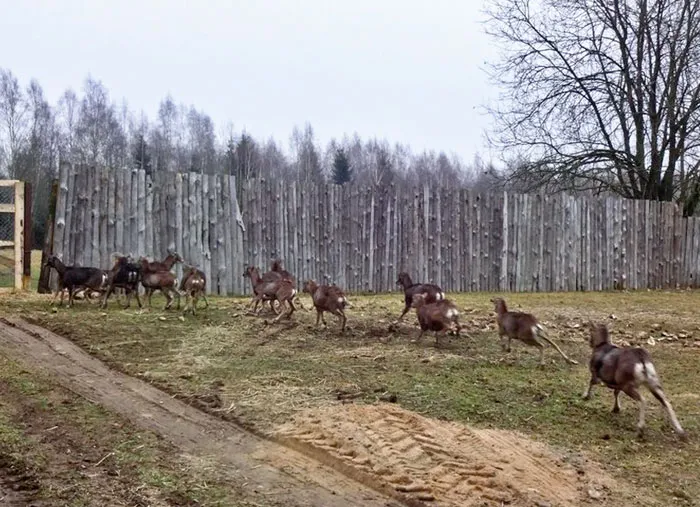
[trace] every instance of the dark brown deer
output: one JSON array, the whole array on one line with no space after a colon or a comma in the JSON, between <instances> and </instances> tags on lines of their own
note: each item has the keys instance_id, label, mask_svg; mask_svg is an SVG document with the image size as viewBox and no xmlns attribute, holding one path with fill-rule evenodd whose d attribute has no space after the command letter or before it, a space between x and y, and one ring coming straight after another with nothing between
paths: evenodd
<instances>
[{"instance_id":1,"label":"dark brown deer","mask_svg":"<svg viewBox=\"0 0 700 507\"><path fill-rule=\"evenodd\" d=\"M398 276L396 283L402 287L404 291L404 298L405 306L402 313L394 323L394 325L399 323L412 307L413 297L417 294L425 294L425 303L433 303L445 299L444 291L438 286L434 284L430 284L414 283L408 273L402 271Z\"/></svg>"},{"instance_id":2,"label":"dark brown deer","mask_svg":"<svg viewBox=\"0 0 700 507\"><path fill-rule=\"evenodd\" d=\"M51 304L55 303L55 301L59 293L61 294L60 305L63 305L64 295L64 288L68 293L68 308L72 307L75 295L79 291L95 291L100 292L104 290L105 280L103 270L97 268L74 266L66 266L56 255L50 255L46 261L46 265L56 270L58 274L58 287Z\"/></svg>"},{"instance_id":3,"label":"dark brown deer","mask_svg":"<svg viewBox=\"0 0 700 507\"><path fill-rule=\"evenodd\" d=\"M645 413L646 403L639 390L640 386L646 386L653 395L661 404L666 411L673 428L682 439L686 439L687 435L681 426L672 407L663 390L655 368L647 351L642 348L621 348L611 343L608 330L606 324L595 324L591 322L589 344L592 350L589 366L591 378L583 396L585 400L590 399L592 389L595 384L602 383L614 391L614 404L612 412L617 414L620 410L619 393L623 392L639 403L639 418L637 426L639 436L643 435L645 424Z\"/></svg>"}]
</instances>

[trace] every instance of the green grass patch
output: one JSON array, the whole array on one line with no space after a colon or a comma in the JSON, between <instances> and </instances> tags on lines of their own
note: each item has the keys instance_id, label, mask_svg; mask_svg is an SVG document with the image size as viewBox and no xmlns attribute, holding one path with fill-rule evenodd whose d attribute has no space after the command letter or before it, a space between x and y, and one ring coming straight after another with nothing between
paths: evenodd
<instances>
[{"instance_id":1,"label":"green grass patch","mask_svg":"<svg viewBox=\"0 0 700 507\"><path fill-rule=\"evenodd\" d=\"M164 298L154 297L154 311L122 310L114 300L106 311L82 301L72 309L50 310L47 297L4 298L5 311L18 313L71 339L120 370L150 381L172 393L191 400L204 400L200 406L229 414L268 432L298 411L334 403L342 393L353 393L354 402L373 402L386 393L396 394L398 404L427 416L479 426L519 431L561 449L580 452L602 463L613 474L633 483L663 504L690 505L691 499L700 497L700 413L700 321L697 316L700 299L699 291L643 291L629 292L504 295L511 308L534 312L567 354L581 363L577 366L567 365L552 348L546 348L547 369L538 369L538 352L515 341L511 355L501 352L489 294L450 294L461 309L461 320L469 337L451 338L438 350L431 335L415 343L418 332L412 312L395 332L388 329L403 307L400 294L349 297L355 306L348 311L348 331L341 336L335 318L327 318L330 327L315 329L315 312L297 311L292 322L266 324L264 318L245 315L246 298L210 298L211 307L194 317L163 311ZM637 408L631 399L623 399L622 414L611 414L612 392L600 386L586 403L580 397L588 381L587 362L589 354L585 324L590 320L609 322L615 342L645 345L651 353L668 394L690 439L686 444L677 440L657 403L649 395L648 434L643 442L635 438ZM149 481L167 489L168 481L155 472ZM305 306L310 306L309 298L303 295Z\"/></svg>"}]
</instances>

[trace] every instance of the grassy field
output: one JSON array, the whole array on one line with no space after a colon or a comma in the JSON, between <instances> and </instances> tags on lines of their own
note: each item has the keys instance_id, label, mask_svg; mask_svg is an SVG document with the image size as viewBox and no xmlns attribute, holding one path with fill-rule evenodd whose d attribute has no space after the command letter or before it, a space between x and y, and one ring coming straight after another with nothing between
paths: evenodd
<instances>
[{"instance_id":1,"label":"grassy field","mask_svg":"<svg viewBox=\"0 0 700 507\"><path fill-rule=\"evenodd\" d=\"M81 301L72 309L50 310L47 296L3 297L2 304L8 312L16 313L74 340L87 350L122 371L142 378L204 409L233 419L267 433L302 409L329 406L346 397L357 403L371 403L394 394L398 405L428 416L488 428L517 430L565 451L579 452L603 464L614 476L623 477L661 505L691 505L700 495L700 439L696 436L700 430L700 320L697 315L700 292L646 292L506 295L511 307L535 312L567 353L581 363L578 367L565 364L552 348L546 350L547 366L544 371L537 368L537 352L516 342L510 355L500 352L489 294L462 294L451 296L459 305L468 337L452 338L437 350L431 336L415 343L417 331L412 313L396 331L389 332L390 320L399 314L402 304L400 295L353 296L346 334L340 335L331 316L328 329L314 329L315 313L299 311L291 322L268 325L263 318L245 315L245 299L211 298L211 307L194 318L161 311L164 299L154 298L155 311L121 310L114 301L106 311ZM667 391L691 441L680 443L650 395L646 440L635 439L636 405L624 398L620 415L611 414L612 394L600 386L588 403L580 398L588 379L585 323L590 320L609 322L614 341L645 345L651 352Z\"/></svg>"}]
</instances>

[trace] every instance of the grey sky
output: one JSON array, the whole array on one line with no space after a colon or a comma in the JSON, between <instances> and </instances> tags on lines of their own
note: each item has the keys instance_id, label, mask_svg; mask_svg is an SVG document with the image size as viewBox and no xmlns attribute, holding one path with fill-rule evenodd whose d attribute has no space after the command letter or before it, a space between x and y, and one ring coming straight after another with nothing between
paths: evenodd
<instances>
[{"instance_id":1,"label":"grey sky","mask_svg":"<svg viewBox=\"0 0 700 507\"><path fill-rule=\"evenodd\" d=\"M191 2L166 0L72 1L1 0L0 27L1 67L11 69L25 85L32 76L38 79L52 104L67 86L79 90L88 73L105 84L115 101L127 100L132 111L144 110L152 120L160 100L169 92L178 103L191 104L210 115L219 127L231 121L238 132L244 128L258 138L274 136L286 149L293 126L310 122L323 146L330 138L358 132L363 138L376 137L410 144L414 152L431 149L457 153L468 163L477 151L489 158L482 133L489 121L477 108L495 96L482 69L485 60L495 57L493 47L483 32L483 0L354 0L350 1L308 0L203 1Z\"/></svg>"}]
</instances>

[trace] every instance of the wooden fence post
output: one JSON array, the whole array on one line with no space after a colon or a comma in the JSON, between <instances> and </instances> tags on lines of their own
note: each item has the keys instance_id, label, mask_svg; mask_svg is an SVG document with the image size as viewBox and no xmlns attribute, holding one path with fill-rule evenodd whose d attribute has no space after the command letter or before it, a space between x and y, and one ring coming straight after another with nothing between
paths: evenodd
<instances>
[{"instance_id":1,"label":"wooden fence post","mask_svg":"<svg viewBox=\"0 0 700 507\"><path fill-rule=\"evenodd\" d=\"M52 184L49 207L49 213L47 219L47 228L42 251L40 274L37 289L38 293L50 293L51 289L50 284L51 268L46 265L48 258L53 252L55 228L55 222L57 201L59 184L58 180L54 180Z\"/></svg>"},{"instance_id":2,"label":"wooden fence post","mask_svg":"<svg viewBox=\"0 0 700 507\"><path fill-rule=\"evenodd\" d=\"M17 290L23 288L24 264L24 236L25 192L25 186L24 182L15 182L15 193L14 233L14 255L15 259L14 280L14 288Z\"/></svg>"}]
</instances>

